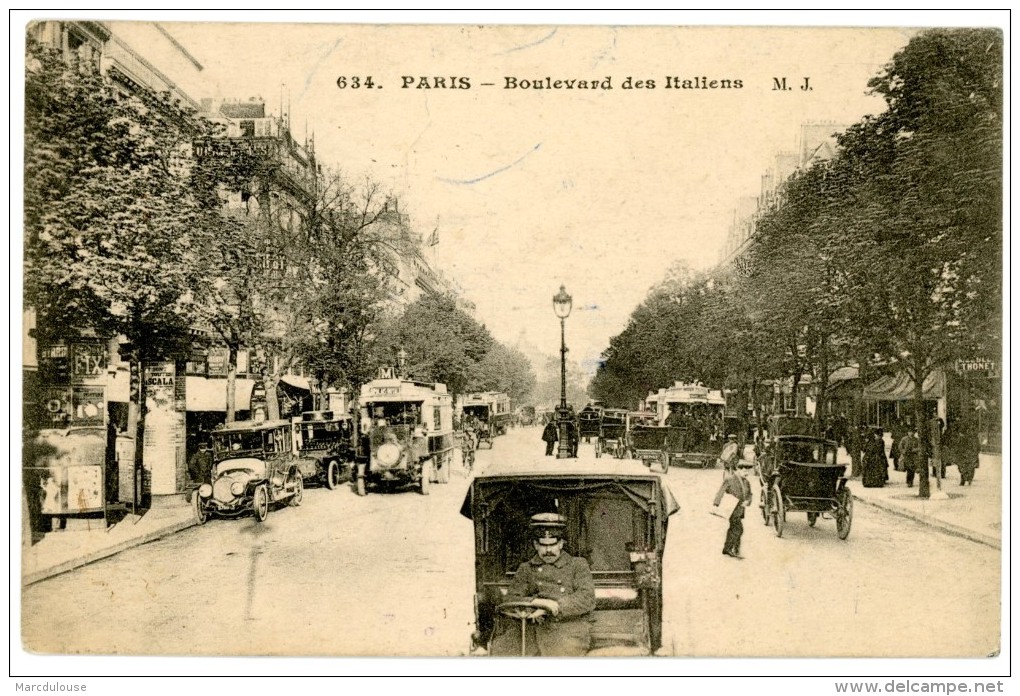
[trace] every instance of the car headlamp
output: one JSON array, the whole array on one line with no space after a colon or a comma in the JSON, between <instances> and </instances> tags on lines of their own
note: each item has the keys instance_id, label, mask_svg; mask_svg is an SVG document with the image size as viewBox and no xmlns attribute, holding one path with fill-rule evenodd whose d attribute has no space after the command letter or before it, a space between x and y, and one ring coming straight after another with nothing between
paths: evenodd
<instances>
[{"instance_id":1,"label":"car headlamp","mask_svg":"<svg viewBox=\"0 0 1020 696\"><path fill-rule=\"evenodd\" d=\"M399 445L392 443L384 443L378 447L376 454L376 458L379 463L385 466L394 466L400 461L400 449Z\"/></svg>"},{"instance_id":2,"label":"car headlamp","mask_svg":"<svg viewBox=\"0 0 1020 696\"><path fill-rule=\"evenodd\" d=\"M230 489L231 494L235 496L241 496L244 492L245 488L245 484L240 481L236 481L231 484Z\"/></svg>"},{"instance_id":3,"label":"car headlamp","mask_svg":"<svg viewBox=\"0 0 1020 696\"><path fill-rule=\"evenodd\" d=\"M207 483L202 483L198 490L199 496L203 498L208 498L212 496L213 492L213 488L211 484Z\"/></svg>"}]
</instances>

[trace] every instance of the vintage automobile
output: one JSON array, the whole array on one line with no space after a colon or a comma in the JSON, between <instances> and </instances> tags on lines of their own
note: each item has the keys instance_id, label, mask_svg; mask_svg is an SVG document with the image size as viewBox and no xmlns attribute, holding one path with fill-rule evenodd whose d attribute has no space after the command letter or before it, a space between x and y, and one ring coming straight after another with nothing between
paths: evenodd
<instances>
[{"instance_id":1,"label":"vintage automobile","mask_svg":"<svg viewBox=\"0 0 1020 696\"><path fill-rule=\"evenodd\" d=\"M354 423L350 415L336 415L330 411L311 411L304 413L294 421L295 436L294 441L300 461L299 465L306 482L314 480L333 490L344 482L352 479L355 468Z\"/></svg>"},{"instance_id":2,"label":"vintage automobile","mask_svg":"<svg viewBox=\"0 0 1020 696\"><path fill-rule=\"evenodd\" d=\"M757 464L761 487L760 507L765 525L773 522L777 537L783 537L787 512L806 512L809 526L814 526L819 517L835 519L837 534L840 539L846 539L850 533L853 511L853 497L846 484L845 465L836 463L837 444L814 435L776 435Z\"/></svg>"},{"instance_id":3,"label":"vintage automobile","mask_svg":"<svg viewBox=\"0 0 1020 696\"><path fill-rule=\"evenodd\" d=\"M590 458L566 462L561 459L495 464L473 479L460 513L473 521L475 540L475 631L472 637L473 652L485 651L495 636L521 627L513 606L503 606L507 590L518 566L534 554L529 531L529 518L538 512L555 511L567 518L565 552L587 559L593 573L596 600L589 655L650 655L661 649L663 608L662 565L669 517L679 509L665 479L633 461L619 460L597 463Z\"/></svg>"},{"instance_id":4,"label":"vintage automobile","mask_svg":"<svg viewBox=\"0 0 1020 696\"><path fill-rule=\"evenodd\" d=\"M715 466L724 441L723 418L726 402L721 392L701 385L676 382L672 386L663 390L660 399L665 411L665 417L661 424L670 427L665 448L671 465L711 468Z\"/></svg>"},{"instance_id":5,"label":"vintage automobile","mask_svg":"<svg viewBox=\"0 0 1020 696\"><path fill-rule=\"evenodd\" d=\"M393 489L403 486L416 486L423 495L429 494L432 482L449 483L454 457L454 439L452 399L443 384L419 382L397 378L380 378L363 385L361 391L363 447L367 459L358 462L355 483L357 495L366 495L370 486Z\"/></svg>"},{"instance_id":6,"label":"vintage automobile","mask_svg":"<svg viewBox=\"0 0 1020 696\"><path fill-rule=\"evenodd\" d=\"M627 411L615 409L606 409L603 414L600 426L599 436L596 442L595 455L600 458L603 453L608 453L618 459L623 459L626 455L627 450L626 433Z\"/></svg>"},{"instance_id":7,"label":"vintage automobile","mask_svg":"<svg viewBox=\"0 0 1020 696\"><path fill-rule=\"evenodd\" d=\"M505 434L510 426L513 416L510 406L510 400L507 394L500 392L480 392L466 394L460 397L459 405L463 420L469 420L474 424L480 447L484 444L491 449L495 437Z\"/></svg>"},{"instance_id":8,"label":"vintage automobile","mask_svg":"<svg viewBox=\"0 0 1020 696\"><path fill-rule=\"evenodd\" d=\"M238 517L251 510L257 522L265 521L271 505L285 502L293 506L300 504L303 496L303 479L297 456L294 452L292 423L284 420L267 421L245 421L226 424L211 432L214 460L210 482L202 483L194 497L197 519L203 524L210 515L225 517Z\"/></svg>"},{"instance_id":9,"label":"vintage automobile","mask_svg":"<svg viewBox=\"0 0 1020 696\"><path fill-rule=\"evenodd\" d=\"M537 419L536 410L535 406L523 406L519 408L518 417L518 423L523 427L529 427L535 424Z\"/></svg>"},{"instance_id":10,"label":"vintage automobile","mask_svg":"<svg viewBox=\"0 0 1020 696\"><path fill-rule=\"evenodd\" d=\"M599 405L587 404L578 414L578 420L579 436L585 443L589 442L592 437L598 438L600 434L601 423L603 410Z\"/></svg>"},{"instance_id":11,"label":"vintage automobile","mask_svg":"<svg viewBox=\"0 0 1020 696\"><path fill-rule=\"evenodd\" d=\"M666 439L669 433L669 427L640 424L631 428L627 434L628 440L627 444L630 455L650 468L653 464L657 464L662 473L668 471L669 463L669 455L666 449Z\"/></svg>"}]
</instances>

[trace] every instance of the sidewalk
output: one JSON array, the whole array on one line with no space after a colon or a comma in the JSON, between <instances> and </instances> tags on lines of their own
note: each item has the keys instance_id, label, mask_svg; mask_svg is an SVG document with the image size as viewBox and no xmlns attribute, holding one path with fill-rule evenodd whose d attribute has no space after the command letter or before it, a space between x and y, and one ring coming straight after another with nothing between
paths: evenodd
<instances>
[{"instance_id":1,"label":"sidewalk","mask_svg":"<svg viewBox=\"0 0 1020 696\"><path fill-rule=\"evenodd\" d=\"M948 499L937 499L939 489L935 479L930 477L931 500L917 498L919 476L915 476L914 487L907 488L904 472L894 471L890 460L890 481L883 488L864 488L859 477L848 479L848 486L859 503L874 506L936 528L943 532L984 544L1002 550L1002 492L1005 482L1002 477L1002 455L981 454L973 483L966 486L959 486L959 474L955 467L947 467L947 478L942 481L942 492L948 495ZM847 464L847 475L851 472L850 457L840 448L838 462Z\"/></svg>"},{"instance_id":2,"label":"sidewalk","mask_svg":"<svg viewBox=\"0 0 1020 696\"><path fill-rule=\"evenodd\" d=\"M46 533L40 541L22 550L22 585L26 586L113 555L125 550L169 535L197 524L193 507L188 505L170 508L151 509L141 516L129 515L116 524L105 529L95 527L96 523L102 524L101 520L90 520L92 529L84 528L79 524L77 530Z\"/></svg>"}]
</instances>

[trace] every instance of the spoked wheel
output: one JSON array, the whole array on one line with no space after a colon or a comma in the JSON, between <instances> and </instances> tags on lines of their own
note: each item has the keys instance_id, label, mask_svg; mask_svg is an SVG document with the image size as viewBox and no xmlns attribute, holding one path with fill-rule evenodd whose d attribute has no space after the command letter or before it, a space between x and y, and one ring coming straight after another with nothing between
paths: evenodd
<instances>
[{"instance_id":1,"label":"spoked wheel","mask_svg":"<svg viewBox=\"0 0 1020 696\"><path fill-rule=\"evenodd\" d=\"M253 512L257 522L264 522L268 516L269 508L269 494L266 485L262 484L255 489L253 496Z\"/></svg>"},{"instance_id":2,"label":"spoked wheel","mask_svg":"<svg viewBox=\"0 0 1020 696\"><path fill-rule=\"evenodd\" d=\"M196 489L193 493L195 504L195 512L197 521L199 525L204 525L208 518L208 512L201 497Z\"/></svg>"},{"instance_id":3,"label":"spoked wheel","mask_svg":"<svg viewBox=\"0 0 1020 696\"><path fill-rule=\"evenodd\" d=\"M815 512L807 512L807 518L809 526L814 527L819 517L819 513Z\"/></svg>"},{"instance_id":4,"label":"spoked wheel","mask_svg":"<svg viewBox=\"0 0 1020 696\"><path fill-rule=\"evenodd\" d=\"M844 488L838 495L837 499L839 507L836 512L837 533L840 540L845 540L849 535L851 528L853 512L853 498L849 491Z\"/></svg>"},{"instance_id":5,"label":"spoked wheel","mask_svg":"<svg viewBox=\"0 0 1020 696\"><path fill-rule=\"evenodd\" d=\"M339 462L335 460L332 460L328 463L326 479L326 484L329 489L332 490L336 489L340 483L340 467Z\"/></svg>"},{"instance_id":6,"label":"spoked wheel","mask_svg":"<svg viewBox=\"0 0 1020 696\"><path fill-rule=\"evenodd\" d=\"M303 477L301 473L295 470L293 480L294 492L288 502L289 506L299 506L303 498Z\"/></svg>"},{"instance_id":7,"label":"spoked wheel","mask_svg":"<svg viewBox=\"0 0 1020 696\"><path fill-rule=\"evenodd\" d=\"M429 495L430 491L433 473L433 465L431 459L422 464L420 486L419 490L422 495Z\"/></svg>"},{"instance_id":8,"label":"spoked wheel","mask_svg":"<svg viewBox=\"0 0 1020 696\"><path fill-rule=\"evenodd\" d=\"M782 537L785 525L786 510L781 491L777 483L772 489L772 495L775 508L775 529L777 537Z\"/></svg>"},{"instance_id":9,"label":"spoked wheel","mask_svg":"<svg viewBox=\"0 0 1020 696\"><path fill-rule=\"evenodd\" d=\"M764 525L769 526L773 512L769 492L767 485L763 485L761 491L762 506L761 504L762 515L764 519Z\"/></svg>"}]
</instances>

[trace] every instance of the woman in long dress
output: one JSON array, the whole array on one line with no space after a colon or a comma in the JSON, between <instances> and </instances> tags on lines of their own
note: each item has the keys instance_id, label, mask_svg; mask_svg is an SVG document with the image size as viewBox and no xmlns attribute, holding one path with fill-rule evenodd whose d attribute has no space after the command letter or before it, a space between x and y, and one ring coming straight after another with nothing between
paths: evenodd
<instances>
[{"instance_id":1,"label":"woman in long dress","mask_svg":"<svg viewBox=\"0 0 1020 696\"><path fill-rule=\"evenodd\" d=\"M881 430L876 430L871 433L871 438L865 442L862 481L864 488L883 487L888 478L888 461L886 457L884 443Z\"/></svg>"}]
</instances>

